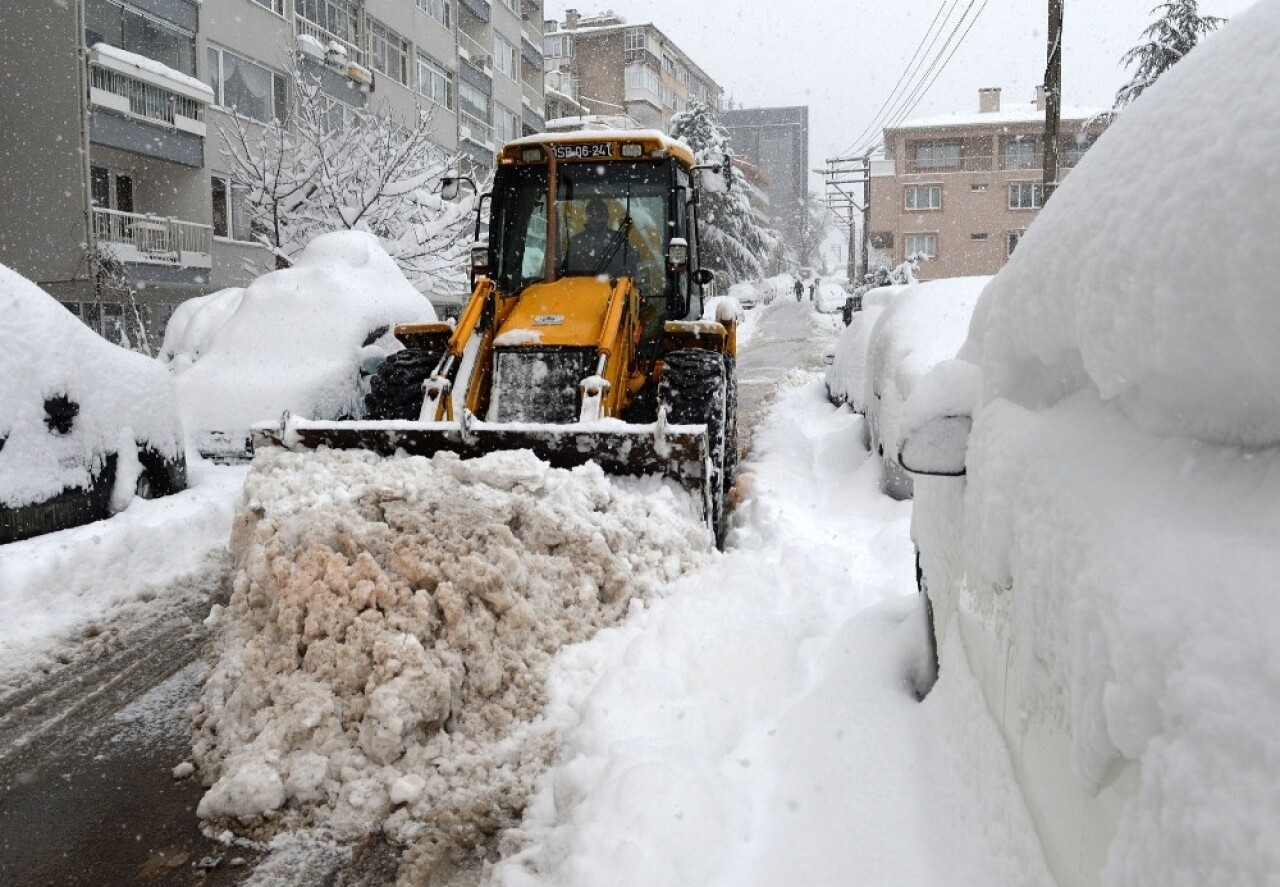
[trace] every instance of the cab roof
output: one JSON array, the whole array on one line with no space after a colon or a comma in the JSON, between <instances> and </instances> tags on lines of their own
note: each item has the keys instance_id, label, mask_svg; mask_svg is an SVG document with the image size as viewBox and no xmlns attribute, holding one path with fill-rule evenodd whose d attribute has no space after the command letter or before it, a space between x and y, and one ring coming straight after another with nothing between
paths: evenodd
<instances>
[{"instance_id":1,"label":"cab roof","mask_svg":"<svg viewBox=\"0 0 1280 887\"><path fill-rule=\"evenodd\" d=\"M499 153L500 163L514 163L522 161L522 150L526 148L556 145L573 145L607 143L628 144L640 144L646 155L656 151L662 151L674 157L684 165L691 166L695 163L693 152L687 143L670 137L657 130L596 129L562 133L544 133L527 136L508 142Z\"/></svg>"}]
</instances>

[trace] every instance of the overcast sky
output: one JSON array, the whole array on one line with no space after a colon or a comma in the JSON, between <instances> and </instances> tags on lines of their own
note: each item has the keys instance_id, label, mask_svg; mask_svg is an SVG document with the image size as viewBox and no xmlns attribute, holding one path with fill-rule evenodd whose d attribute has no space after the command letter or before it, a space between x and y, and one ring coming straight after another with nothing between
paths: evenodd
<instances>
[{"instance_id":1,"label":"overcast sky","mask_svg":"<svg viewBox=\"0 0 1280 887\"><path fill-rule=\"evenodd\" d=\"M633 23L653 22L743 106L809 105L811 166L821 166L825 158L845 151L873 119L897 82L937 12L952 0L687 0L605 0L606 5L560 0L547 0L545 16L563 21L565 8L576 8L585 16L611 9ZM1001 86L1003 103L1029 101L1044 75L1048 0L985 0L985 8L945 70L910 116L976 110L979 87ZM1064 105L1109 108L1116 89L1128 78L1118 62L1152 19L1150 11L1158 0L1066 0L1063 65ZM1231 17L1252 4L1254 0L1200 0L1201 13ZM953 21L970 1L960 0ZM983 7L984 0L975 0L973 10Z\"/></svg>"}]
</instances>

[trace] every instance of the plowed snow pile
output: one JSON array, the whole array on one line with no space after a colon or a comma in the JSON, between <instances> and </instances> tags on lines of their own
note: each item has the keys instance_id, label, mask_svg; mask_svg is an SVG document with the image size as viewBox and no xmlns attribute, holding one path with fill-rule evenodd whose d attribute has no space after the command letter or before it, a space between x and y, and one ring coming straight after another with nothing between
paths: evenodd
<instances>
[{"instance_id":1,"label":"plowed snow pile","mask_svg":"<svg viewBox=\"0 0 1280 887\"><path fill-rule=\"evenodd\" d=\"M517 823L534 781L556 750L555 727L540 721L547 667L555 651L623 618L632 599L645 597L708 557L709 541L686 496L656 480L609 480L594 465L568 471L551 468L524 452L502 453L464 462L451 455L381 459L364 452L319 452L302 455L273 450L256 456L230 542L237 568L234 594L226 610L216 612L215 664L195 714L194 753L209 790L198 807L200 816L259 839L300 827L317 827L345 840L383 831L422 862L464 856L491 835Z\"/></svg>"}]
</instances>

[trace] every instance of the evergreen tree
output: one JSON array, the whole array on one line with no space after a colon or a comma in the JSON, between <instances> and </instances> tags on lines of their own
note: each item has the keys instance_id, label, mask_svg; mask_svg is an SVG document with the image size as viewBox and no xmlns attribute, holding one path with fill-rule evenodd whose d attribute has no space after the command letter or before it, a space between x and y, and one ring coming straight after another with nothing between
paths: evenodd
<instances>
[{"instance_id":1,"label":"evergreen tree","mask_svg":"<svg viewBox=\"0 0 1280 887\"><path fill-rule=\"evenodd\" d=\"M757 222L750 200L750 187L739 169L731 169L732 185L728 190L702 189L698 211L700 230L700 264L714 270L726 285L764 277L765 263L779 240L777 233ZM708 106L695 100L687 111L675 115L671 123L671 136L690 145L698 164L720 163L729 151L730 136Z\"/></svg>"},{"instance_id":2,"label":"evergreen tree","mask_svg":"<svg viewBox=\"0 0 1280 887\"><path fill-rule=\"evenodd\" d=\"M1136 64L1136 69L1130 82L1121 88L1116 95L1115 106L1117 111L1131 103L1162 74L1189 53L1204 36L1221 26L1226 19L1212 16L1201 16L1198 12L1198 0L1167 0L1151 10L1157 19L1142 32L1143 42L1128 51L1122 58L1122 64L1126 67Z\"/></svg>"}]
</instances>

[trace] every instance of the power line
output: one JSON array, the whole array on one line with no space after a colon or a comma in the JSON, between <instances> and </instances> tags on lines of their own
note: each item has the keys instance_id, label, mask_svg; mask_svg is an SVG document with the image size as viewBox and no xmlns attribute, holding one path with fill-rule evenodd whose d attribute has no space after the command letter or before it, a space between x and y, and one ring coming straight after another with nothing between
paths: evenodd
<instances>
[{"instance_id":1,"label":"power line","mask_svg":"<svg viewBox=\"0 0 1280 887\"><path fill-rule=\"evenodd\" d=\"M883 122L886 128L897 126L916 108L948 65L981 15L989 0L984 0L976 13L970 16L977 0L969 0L968 4L954 23L949 34L922 74L913 73L908 81L908 92L895 101L887 117L882 114L865 130L852 154L862 154L878 141L878 129L873 128L877 122ZM929 49L933 48L942 32L941 28L931 41ZM943 21L943 29L950 20L950 9ZM959 3L952 3L952 10Z\"/></svg>"},{"instance_id":2,"label":"power line","mask_svg":"<svg viewBox=\"0 0 1280 887\"><path fill-rule=\"evenodd\" d=\"M893 88L873 117L872 121L858 135L848 147L837 156L846 156L852 153L855 148L869 132L873 132L876 124L880 120L882 115L893 100L906 77L911 71L925 44L947 5L947 0L943 0L928 27L922 36L912 56L904 68ZM952 10L960 0L951 0ZM951 11L947 11L948 19Z\"/></svg>"}]
</instances>

